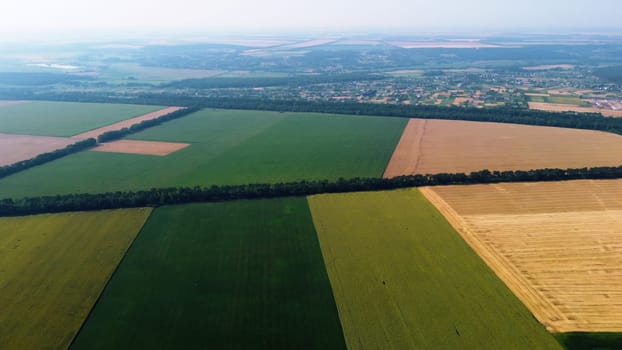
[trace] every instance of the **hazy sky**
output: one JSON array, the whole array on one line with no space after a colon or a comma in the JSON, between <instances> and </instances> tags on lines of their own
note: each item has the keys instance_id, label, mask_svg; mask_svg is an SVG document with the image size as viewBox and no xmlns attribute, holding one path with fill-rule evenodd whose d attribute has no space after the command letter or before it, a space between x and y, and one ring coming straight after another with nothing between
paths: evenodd
<instances>
[{"instance_id":1,"label":"hazy sky","mask_svg":"<svg viewBox=\"0 0 622 350\"><path fill-rule=\"evenodd\" d=\"M122 28L189 28L210 31L234 29L238 31L267 31L277 29L325 29L329 30L358 29L397 29L423 31L437 31L497 29L557 30L567 28L622 28L621 0L478 0L474 1L452 0L216 0L0 0L0 35L5 36L25 31L69 30L79 28L117 29Z\"/></svg>"}]
</instances>

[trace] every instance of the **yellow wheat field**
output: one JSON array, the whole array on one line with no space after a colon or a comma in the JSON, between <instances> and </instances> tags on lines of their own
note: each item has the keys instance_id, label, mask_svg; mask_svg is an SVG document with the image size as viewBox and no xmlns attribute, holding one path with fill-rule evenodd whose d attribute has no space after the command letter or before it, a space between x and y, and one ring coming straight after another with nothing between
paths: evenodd
<instances>
[{"instance_id":1,"label":"yellow wheat field","mask_svg":"<svg viewBox=\"0 0 622 350\"><path fill-rule=\"evenodd\" d=\"M582 180L576 181L541 183L522 183L464 186L446 186L421 189L425 196L440 210L471 246L526 305L540 322L553 332L585 331L590 332L622 332L622 180Z\"/></svg>"},{"instance_id":2,"label":"yellow wheat field","mask_svg":"<svg viewBox=\"0 0 622 350\"><path fill-rule=\"evenodd\" d=\"M0 219L0 349L6 350L43 349L67 349L120 260L151 212L151 209L128 209L87 213L69 213Z\"/></svg>"}]
</instances>

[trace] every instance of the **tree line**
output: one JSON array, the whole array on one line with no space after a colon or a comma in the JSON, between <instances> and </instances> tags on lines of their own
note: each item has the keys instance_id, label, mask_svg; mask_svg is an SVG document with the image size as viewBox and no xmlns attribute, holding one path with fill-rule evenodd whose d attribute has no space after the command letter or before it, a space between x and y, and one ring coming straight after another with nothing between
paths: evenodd
<instances>
[{"instance_id":1,"label":"tree line","mask_svg":"<svg viewBox=\"0 0 622 350\"><path fill-rule=\"evenodd\" d=\"M398 176L390 179L378 178L365 178L339 179L335 181L326 180L265 184L229 185L205 187L186 187L154 188L142 191L123 191L97 194L76 194L34 197L18 199L0 199L0 216L13 216L74 211L88 211L108 209L170 205L198 202L212 202L233 200L301 196L325 193L337 193L388 190L402 188L426 186L480 184L513 182L555 181L585 179L615 179L622 178L622 166L567 169L540 169L525 171L493 171L485 170L468 173L446 173L427 175Z\"/></svg>"},{"instance_id":2,"label":"tree line","mask_svg":"<svg viewBox=\"0 0 622 350\"><path fill-rule=\"evenodd\" d=\"M10 165L0 167L0 179L16 173L27 169L36 166L64 157L71 154L75 153L94 147L97 143L94 138L88 138L90 139L83 140L67 146L64 148L41 154L38 155L30 159L17 162Z\"/></svg>"},{"instance_id":3,"label":"tree line","mask_svg":"<svg viewBox=\"0 0 622 350\"><path fill-rule=\"evenodd\" d=\"M622 134L622 118L605 117L599 113L555 112L506 107L490 108L480 108L451 106L405 105L347 102L263 99L240 97L207 98L190 95L167 93L146 93L130 97L123 95L116 96L88 92L76 93L61 92L57 93L35 94L30 92L4 91L0 88L0 96L7 94L6 99L19 99L50 100L80 102L125 103L156 105L169 105L208 108L259 110L286 112L308 112L356 115L414 118L476 121L559 127L603 131Z\"/></svg>"},{"instance_id":4,"label":"tree line","mask_svg":"<svg viewBox=\"0 0 622 350\"><path fill-rule=\"evenodd\" d=\"M180 118L200 110L198 107L189 107L187 108L181 109L154 119L144 120L127 128L123 128L119 130L107 131L98 136L97 141L101 143L107 142L120 139L126 136L146 129L155 126L159 125L167 121Z\"/></svg>"}]
</instances>

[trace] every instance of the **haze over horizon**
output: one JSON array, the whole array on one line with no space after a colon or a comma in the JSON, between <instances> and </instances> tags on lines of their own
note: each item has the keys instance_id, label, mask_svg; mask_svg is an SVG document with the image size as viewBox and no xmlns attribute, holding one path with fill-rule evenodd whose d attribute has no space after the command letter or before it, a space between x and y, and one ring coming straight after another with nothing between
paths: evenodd
<instances>
[{"instance_id":1,"label":"haze over horizon","mask_svg":"<svg viewBox=\"0 0 622 350\"><path fill-rule=\"evenodd\" d=\"M84 35L93 32L119 31L124 32L156 30L218 32L318 31L389 30L437 32L524 30L557 32L567 30L599 31L604 29L621 30L619 2L612 0L596 0L589 2L577 0L550 0L546 1L528 0L509 3L505 1L481 0L475 3L453 0L435 1L412 1L388 0L381 2L346 0L337 2L326 0L303 1L271 0L260 1L236 0L215 3L196 0L134 0L130 2L122 0L95 0L91 1L65 0L60 7L57 2L40 0L5 1L0 6L0 36L5 40L23 35L38 35L69 32Z\"/></svg>"}]
</instances>

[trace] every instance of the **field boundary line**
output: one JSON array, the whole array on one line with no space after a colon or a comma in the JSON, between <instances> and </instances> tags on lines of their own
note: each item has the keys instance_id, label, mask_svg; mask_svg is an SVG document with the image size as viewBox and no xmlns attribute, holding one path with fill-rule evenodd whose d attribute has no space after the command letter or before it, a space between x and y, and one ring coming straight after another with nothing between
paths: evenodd
<instances>
[{"instance_id":1,"label":"field boundary line","mask_svg":"<svg viewBox=\"0 0 622 350\"><path fill-rule=\"evenodd\" d=\"M130 127L143 121L157 119L161 117L186 108L182 107L171 106L152 112L144 114L128 119L105 126L87 131L76 135L71 136L72 139L83 139L94 138L96 139L102 134L109 131L115 131Z\"/></svg>"},{"instance_id":2,"label":"field boundary line","mask_svg":"<svg viewBox=\"0 0 622 350\"><path fill-rule=\"evenodd\" d=\"M522 273L501 254L496 249L480 239L478 235L472 231L467 221L460 215L443 199L432 189L427 187L423 187L418 189L439 211L477 254L489 267L505 284L527 307L538 321L546 327L548 331L556 333L561 332L549 321L554 321L563 320L564 318L558 307L545 298L532 286L526 280Z\"/></svg>"},{"instance_id":3,"label":"field boundary line","mask_svg":"<svg viewBox=\"0 0 622 350\"><path fill-rule=\"evenodd\" d=\"M79 333L81 332L96 306L99 302L105 290L108 286L110 282L113 277L117 272L120 266L126 258L127 253L131 248L138 237L142 232L146 223L147 223L153 214L156 208L148 207L143 208L149 210L149 214L145 218L144 222L129 244L128 244L127 248L121 257L121 258L106 280L103 286L82 323L71 339L67 348L67 349L71 349Z\"/></svg>"}]
</instances>

